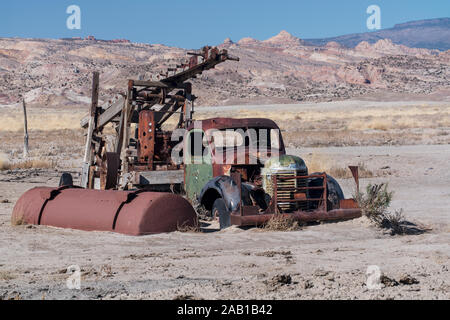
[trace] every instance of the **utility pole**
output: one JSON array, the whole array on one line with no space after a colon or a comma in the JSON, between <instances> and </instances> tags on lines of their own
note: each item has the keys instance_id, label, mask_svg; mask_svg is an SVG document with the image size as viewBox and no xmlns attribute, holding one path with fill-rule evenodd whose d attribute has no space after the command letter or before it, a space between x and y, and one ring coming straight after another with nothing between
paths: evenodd
<instances>
[{"instance_id":1,"label":"utility pole","mask_svg":"<svg viewBox=\"0 0 450 320\"><path fill-rule=\"evenodd\" d=\"M24 144L23 157L26 158L27 158L29 153L29 149L28 138L29 138L28 133L27 116L25 99L23 97L23 103L24 121Z\"/></svg>"}]
</instances>

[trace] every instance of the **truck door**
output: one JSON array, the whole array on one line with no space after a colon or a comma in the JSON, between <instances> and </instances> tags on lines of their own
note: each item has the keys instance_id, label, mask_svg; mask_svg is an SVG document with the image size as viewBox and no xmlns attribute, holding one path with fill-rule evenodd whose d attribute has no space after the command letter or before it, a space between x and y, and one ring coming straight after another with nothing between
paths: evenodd
<instances>
[{"instance_id":1,"label":"truck door","mask_svg":"<svg viewBox=\"0 0 450 320\"><path fill-rule=\"evenodd\" d=\"M188 199L192 201L197 199L197 198L205 184L213 178L213 173L211 155L211 151L207 144L204 131L200 129L193 129L188 132L187 138L185 141L184 156L185 160L185 189Z\"/></svg>"}]
</instances>

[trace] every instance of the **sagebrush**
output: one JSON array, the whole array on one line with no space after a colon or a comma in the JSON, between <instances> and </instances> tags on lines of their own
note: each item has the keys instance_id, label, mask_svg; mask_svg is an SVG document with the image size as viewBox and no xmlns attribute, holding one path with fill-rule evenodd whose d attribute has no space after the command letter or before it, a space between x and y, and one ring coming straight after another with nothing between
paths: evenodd
<instances>
[{"instance_id":1,"label":"sagebrush","mask_svg":"<svg viewBox=\"0 0 450 320\"><path fill-rule=\"evenodd\" d=\"M402 234L406 232L402 224L406 221L405 220L402 209L393 212L389 211L390 204L393 198L393 192L388 190L388 183L382 183L380 184L369 184L366 188L366 194L360 193L356 196L356 198L363 214L373 223L377 226L384 229L389 229L392 234Z\"/></svg>"}]
</instances>

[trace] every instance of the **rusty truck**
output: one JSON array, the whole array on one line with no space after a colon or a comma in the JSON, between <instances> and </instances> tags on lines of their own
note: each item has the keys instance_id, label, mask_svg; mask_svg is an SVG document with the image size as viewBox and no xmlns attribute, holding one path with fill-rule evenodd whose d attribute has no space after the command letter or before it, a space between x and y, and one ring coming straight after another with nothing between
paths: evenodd
<instances>
[{"instance_id":1,"label":"rusty truck","mask_svg":"<svg viewBox=\"0 0 450 320\"><path fill-rule=\"evenodd\" d=\"M221 117L197 121L193 119L195 98L189 80L227 60L239 61L239 59L218 48L205 47L198 51L188 52L191 58L159 75L159 79L151 81L129 80L126 93L115 97L102 106L98 106L99 74L94 72L90 113L80 123L86 130L86 146L80 186L74 186L72 177L64 173L58 188L35 188L23 195L14 208L12 221L88 230L112 231L133 235L175 231L181 226L196 226L198 217L194 208L201 208L219 221L221 229L234 225L247 226L266 224L275 214L291 217L302 222L349 219L361 216L361 211L354 199L345 199L342 189L334 178L323 172L310 173L304 160L299 157L287 154L280 129L274 121L262 118L238 119ZM177 118L174 128L167 130L164 126L171 117ZM356 182L358 185L358 167L350 167ZM107 140L113 130L113 142Z\"/></svg>"}]
</instances>

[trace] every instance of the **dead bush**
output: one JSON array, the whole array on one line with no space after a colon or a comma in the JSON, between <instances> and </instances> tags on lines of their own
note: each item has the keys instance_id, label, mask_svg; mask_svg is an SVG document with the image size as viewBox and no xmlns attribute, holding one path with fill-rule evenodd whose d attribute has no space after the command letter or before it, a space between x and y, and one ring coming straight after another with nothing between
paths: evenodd
<instances>
[{"instance_id":1,"label":"dead bush","mask_svg":"<svg viewBox=\"0 0 450 320\"><path fill-rule=\"evenodd\" d=\"M265 225L264 223L263 229L269 231L294 231L302 229L297 220L293 217L280 214L275 214Z\"/></svg>"},{"instance_id":2,"label":"dead bush","mask_svg":"<svg viewBox=\"0 0 450 320\"><path fill-rule=\"evenodd\" d=\"M202 220L209 221L211 221L215 218L211 216L211 212L208 210L201 204L196 200L194 200L193 203L194 211L195 209L198 218Z\"/></svg>"},{"instance_id":3,"label":"dead bush","mask_svg":"<svg viewBox=\"0 0 450 320\"><path fill-rule=\"evenodd\" d=\"M383 221L382 220L383 225L382 227L387 229L391 229L391 233L394 234L403 234L405 233L405 229L403 225L404 221L405 223L405 218L403 214L403 209L401 209L393 212L394 213L388 212L385 213Z\"/></svg>"},{"instance_id":4,"label":"dead bush","mask_svg":"<svg viewBox=\"0 0 450 320\"><path fill-rule=\"evenodd\" d=\"M23 217L19 217L15 219L12 219L11 221L11 225L14 226L20 226L27 225L27 224L24 219Z\"/></svg>"},{"instance_id":5,"label":"dead bush","mask_svg":"<svg viewBox=\"0 0 450 320\"><path fill-rule=\"evenodd\" d=\"M8 170L10 165L8 158L4 153L0 153L0 170Z\"/></svg>"},{"instance_id":6,"label":"dead bush","mask_svg":"<svg viewBox=\"0 0 450 320\"><path fill-rule=\"evenodd\" d=\"M184 233L196 233L201 232L201 229L198 220L197 220L195 224L195 225L192 226L185 223L184 223L181 225L177 225L177 231Z\"/></svg>"},{"instance_id":7,"label":"dead bush","mask_svg":"<svg viewBox=\"0 0 450 320\"><path fill-rule=\"evenodd\" d=\"M366 193L364 194L360 193L356 198L363 214L373 223L380 228L389 229L392 235L397 234L404 234L405 232L403 225L406 222L403 213L402 209L396 211L392 213L388 209L391 203L393 196L393 192L388 191L388 183L382 183L380 184L369 184L366 188Z\"/></svg>"}]
</instances>

